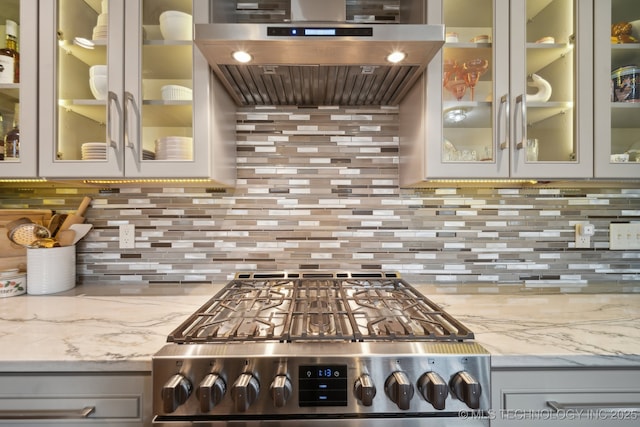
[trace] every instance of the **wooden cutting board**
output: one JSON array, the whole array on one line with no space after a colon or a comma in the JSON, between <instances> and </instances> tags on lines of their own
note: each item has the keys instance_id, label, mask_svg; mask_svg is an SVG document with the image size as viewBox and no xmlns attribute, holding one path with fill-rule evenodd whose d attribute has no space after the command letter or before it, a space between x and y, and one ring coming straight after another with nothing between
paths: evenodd
<instances>
[{"instance_id":1,"label":"wooden cutting board","mask_svg":"<svg viewBox=\"0 0 640 427\"><path fill-rule=\"evenodd\" d=\"M25 217L30 219L34 222L38 224L47 226L52 216L52 210L34 209L0 209L0 270L15 268L24 268L26 265L26 248L21 247L12 243L7 236L6 224L14 220Z\"/></svg>"}]
</instances>

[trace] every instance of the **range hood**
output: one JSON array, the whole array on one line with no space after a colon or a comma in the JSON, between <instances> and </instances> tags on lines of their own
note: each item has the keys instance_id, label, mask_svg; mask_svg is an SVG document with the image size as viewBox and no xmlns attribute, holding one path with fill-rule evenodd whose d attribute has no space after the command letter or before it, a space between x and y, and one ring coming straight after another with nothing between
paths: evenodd
<instances>
[{"instance_id":1,"label":"range hood","mask_svg":"<svg viewBox=\"0 0 640 427\"><path fill-rule=\"evenodd\" d=\"M311 106L335 105L346 106L397 105L403 97L423 73L428 64L444 43L444 25L357 23L345 22L345 0L323 1L292 0L291 21L280 23L216 23L195 25L195 43L206 58L211 68L239 106L282 105ZM239 51L247 53L252 61L245 63L237 62L232 55ZM386 57L395 52L403 53L406 59L397 63L389 63Z\"/></svg>"}]
</instances>

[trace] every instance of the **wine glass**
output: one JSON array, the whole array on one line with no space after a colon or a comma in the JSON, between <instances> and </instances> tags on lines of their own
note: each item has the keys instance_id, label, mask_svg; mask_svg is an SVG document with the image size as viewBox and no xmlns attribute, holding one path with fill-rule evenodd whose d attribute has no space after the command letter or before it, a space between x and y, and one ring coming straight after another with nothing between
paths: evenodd
<instances>
[{"instance_id":1,"label":"wine glass","mask_svg":"<svg viewBox=\"0 0 640 427\"><path fill-rule=\"evenodd\" d=\"M455 59L444 59L443 64L443 86L447 87L446 86L449 80L455 73L459 72L459 68L458 63Z\"/></svg>"},{"instance_id":2,"label":"wine glass","mask_svg":"<svg viewBox=\"0 0 640 427\"><path fill-rule=\"evenodd\" d=\"M471 101L474 101L474 90L477 83L482 75L487 71L488 67L488 60L478 58L467 61L463 65L463 75L465 80L471 91Z\"/></svg>"},{"instance_id":3,"label":"wine glass","mask_svg":"<svg viewBox=\"0 0 640 427\"><path fill-rule=\"evenodd\" d=\"M451 92L457 100L457 101L461 101L466 92L467 84L465 80L459 78L457 74L450 79L445 83L445 88Z\"/></svg>"}]
</instances>

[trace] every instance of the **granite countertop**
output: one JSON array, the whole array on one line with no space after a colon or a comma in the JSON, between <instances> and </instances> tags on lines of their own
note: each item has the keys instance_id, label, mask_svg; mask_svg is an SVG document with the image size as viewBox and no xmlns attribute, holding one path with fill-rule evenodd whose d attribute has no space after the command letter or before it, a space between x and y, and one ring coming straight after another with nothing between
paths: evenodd
<instances>
[{"instance_id":1,"label":"granite countertop","mask_svg":"<svg viewBox=\"0 0 640 427\"><path fill-rule=\"evenodd\" d=\"M0 363L4 372L36 371L150 371L152 355L164 345L167 335L185 319L209 299L223 285L130 287L85 286L61 294L41 296L25 295L0 299ZM431 293L415 286L474 331L476 340L492 354L492 366L499 368L523 367L612 366L640 367L640 294L540 295L458 295Z\"/></svg>"}]
</instances>

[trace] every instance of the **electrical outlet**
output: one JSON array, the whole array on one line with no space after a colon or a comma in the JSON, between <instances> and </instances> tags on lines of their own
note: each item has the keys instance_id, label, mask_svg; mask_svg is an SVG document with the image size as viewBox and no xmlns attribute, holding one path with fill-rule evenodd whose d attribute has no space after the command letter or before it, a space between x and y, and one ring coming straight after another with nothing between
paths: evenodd
<instances>
[{"instance_id":1,"label":"electrical outlet","mask_svg":"<svg viewBox=\"0 0 640 427\"><path fill-rule=\"evenodd\" d=\"M640 249L640 223L610 223L610 250L636 250Z\"/></svg>"},{"instance_id":2,"label":"electrical outlet","mask_svg":"<svg viewBox=\"0 0 640 427\"><path fill-rule=\"evenodd\" d=\"M119 226L119 248L124 249L128 249L135 248L135 224L123 224Z\"/></svg>"},{"instance_id":3,"label":"electrical outlet","mask_svg":"<svg viewBox=\"0 0 640 427\"><path fill-rule=\"evenodd\" d=\"M585 222L583 223L577 223L575 226L575 248L590 248L590 239L591 235L595 234L595 229L593 225Z\"/></svg>"}]
</instances>

